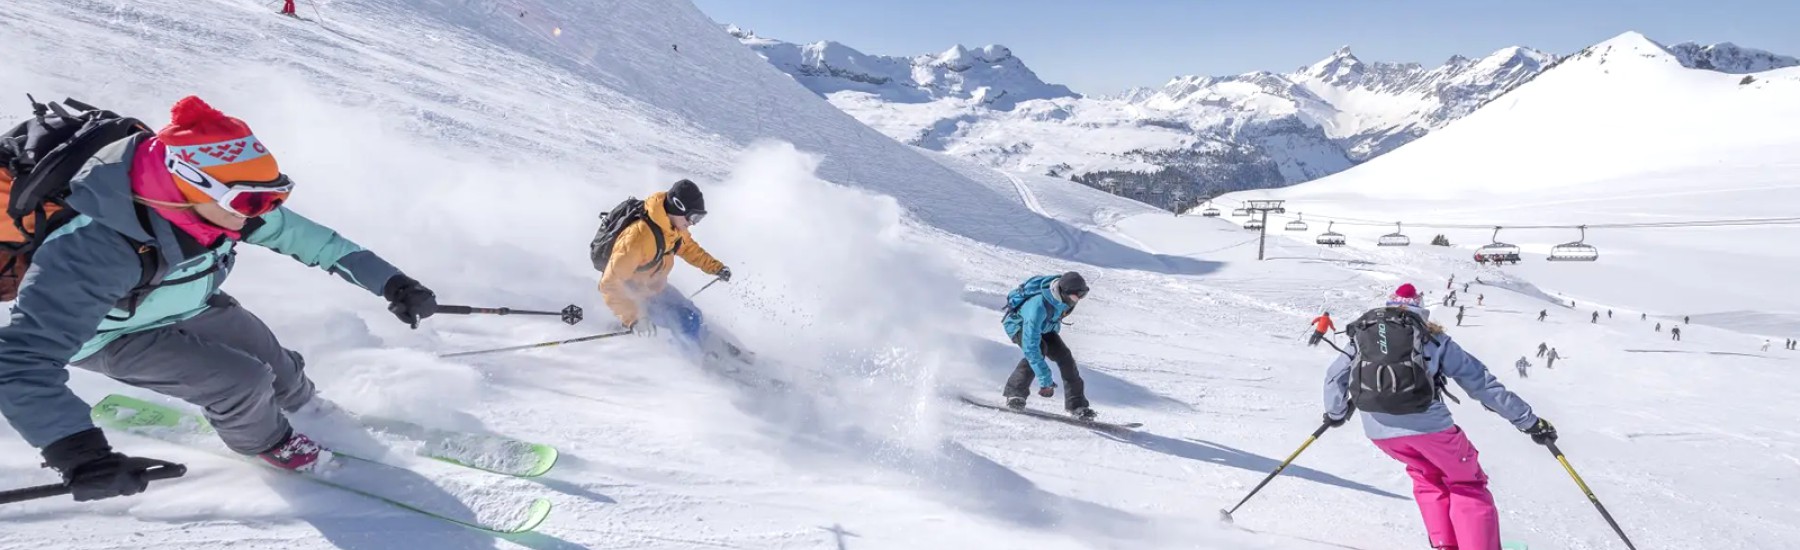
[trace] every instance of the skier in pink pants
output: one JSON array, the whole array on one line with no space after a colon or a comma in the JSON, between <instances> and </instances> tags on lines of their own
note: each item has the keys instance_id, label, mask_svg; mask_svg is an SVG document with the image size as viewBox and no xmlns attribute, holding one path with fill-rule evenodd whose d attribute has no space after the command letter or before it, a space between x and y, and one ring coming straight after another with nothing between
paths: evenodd
<instances>
[{"instance_id":1,"label":"skier in pink pants","mask_svg":"<svg viewBox=\"0 0 1800 550\"><path fill-rule=\"evenodd\" d=\"M1465 392L1543 445L1554 441L1557 433L1551 423L1536 416L1529 405L1500 384L1482 363L1453 341L1420 305L1419 295L1411 283L1401 286L1384 307L1372 310L1346 327L1352 346L1330 366L1324 384L1325 422L1335 427L1343 424L1356 407L1363 410L1364 433L1386 454L1406 465L1432 549L1500 550L1498 513L1476 450L1441 400L1445 378L1455 380Z\"/></svg>"}]
</instances>

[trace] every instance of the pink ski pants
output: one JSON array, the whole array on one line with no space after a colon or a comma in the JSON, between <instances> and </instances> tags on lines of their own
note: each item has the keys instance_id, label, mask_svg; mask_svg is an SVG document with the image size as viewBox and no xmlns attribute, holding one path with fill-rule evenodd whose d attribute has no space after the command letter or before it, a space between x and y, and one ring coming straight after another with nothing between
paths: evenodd
<instances>
[{"instance_id":1,"label":"pink ski pants","mask_svg":"<svg viewBox=\"0 0 1800 550\"><path fill-rule=\"evenodd\" d=\"M1499 550L1501 546L1497 511L1492 494L1487 487L1487 477L1478 462L1479 453L1460 428L1455 426L1442 432L1377 440L1372 442L1391 457L1405 464L1413 482L1413 492L1433 548L1463 550Z\"/></svg>"}]
</instances>

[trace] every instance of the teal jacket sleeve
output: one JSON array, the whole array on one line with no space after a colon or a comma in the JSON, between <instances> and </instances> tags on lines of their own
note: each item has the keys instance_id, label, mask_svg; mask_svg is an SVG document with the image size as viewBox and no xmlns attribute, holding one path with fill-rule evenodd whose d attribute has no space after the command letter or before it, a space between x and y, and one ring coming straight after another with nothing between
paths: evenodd
<instances>
[{"instance_id":1,"label":"teal jacket sleeve","mask_svg":"<svg viewBox=\"0 0 1800 550\"><path fill-rule=\"evenodd\" d=\"M91 218L83 216L54 232L36 253L11 310L10 324L0 328L0 413L28 443L40 449L66 436L92 428L88 405L66 387L69 376L65 365L96 332L101 320L139 280L143 270L132 245L120 234L91 223Z\"/></svg>"},{"instance_id":2,"label":"teal jacket sleeve","mask_svg":"<svg viewBox=\"0 0 1800 550\"><path fill-rule=\"evenodd\" d=\"M381 295L385 284L400 271L380 257L338 234L334 231L283 207L260 217L261 224L246 235L244 242L268 248L309 266L322 268L377 295Z\"/></svg>"},{"instance_id":3,"label":"teal jacket sleeve","mask_svg":"<svg viewBox=\"0 0 1800 550\"><path fill-rule=\"evenodd\" d=\"M1054 381L1042 351L1042 328L1049 313L1046 309L1045 300L1034 297L1025 301L1018 312L1022 319L1020 346L1027 362L1035 374L1040 387L1053 385Z\"/></svg>"}]
</instances>

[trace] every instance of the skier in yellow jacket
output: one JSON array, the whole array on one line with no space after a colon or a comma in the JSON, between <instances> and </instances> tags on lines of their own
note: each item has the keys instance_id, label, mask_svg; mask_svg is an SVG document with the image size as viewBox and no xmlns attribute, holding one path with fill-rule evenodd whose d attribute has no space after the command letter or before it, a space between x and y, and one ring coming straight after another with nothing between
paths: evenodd
<instances>
[{"instance_id":1,"label":"skier in yellow jacket","mask_svg":"<svg viewBox=\"0 0 1800 550\"><path fill-rule=\"evenodd\" d=\"M604 300L625 328L645 334L658 326L676 330L691 343L700 343L704 324L702 314L689 299L666 284L676 256L707 273L729 282L732 275L730 269L706 252L693 238L688 230L706 215L703 194L694 182L684 179L675 183L669 191L651 194L643 202L642 220L630 222L617 236L599 284Z\"/></svg>"}]
</instances>

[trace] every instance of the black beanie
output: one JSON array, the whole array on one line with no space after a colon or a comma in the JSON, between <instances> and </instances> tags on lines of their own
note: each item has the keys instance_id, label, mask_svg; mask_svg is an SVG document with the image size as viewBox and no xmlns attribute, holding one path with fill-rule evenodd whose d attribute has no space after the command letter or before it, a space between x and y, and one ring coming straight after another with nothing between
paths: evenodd
<instances>
[{"instance_id":1,"label":"black beanie","mask_svg":"<svg viewBox=\"0 0 1800 550\"><path fill-rule=\"evenodd\" d=\"M693 213L705 213L704 196L696 184L690 180L682 179L674 184L667 193L664 202L665 209L670 215L683 216Z\"/></svg>"},{"instance_id":2,"label":"black beanie","mask_svg":"<svg viewBox=\"0 0 1800 550\"><path fill-rule=\"evenodd\" d=\"M1058 293L1059 297L1067 296L1072 294L1085 296L1088 292L1089 288L1083 276L1075 271L1067 272L1060 276L1056 284L1058 288Z\"/></svg>"}]
</instances>

